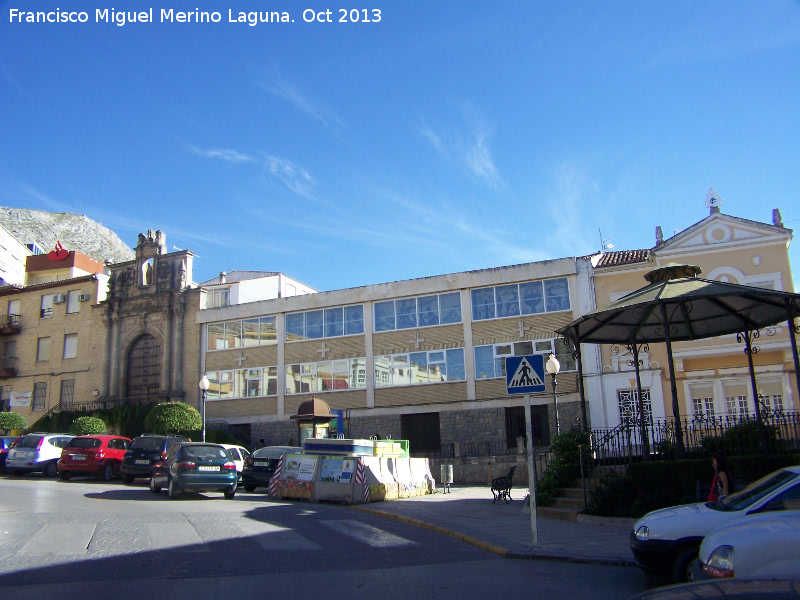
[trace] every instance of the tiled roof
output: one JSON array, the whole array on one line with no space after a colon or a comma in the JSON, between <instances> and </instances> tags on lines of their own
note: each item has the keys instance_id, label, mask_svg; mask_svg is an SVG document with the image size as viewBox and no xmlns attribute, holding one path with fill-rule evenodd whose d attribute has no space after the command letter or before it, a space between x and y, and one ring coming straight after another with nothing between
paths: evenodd
<instances>
[{"instance_id":1,"label":"tiled roof","mask_svg":"<svg viewBox=\"0 0 800 600\"><path fill-rule=\"evenodd\" d=\"M646 262L650 259L650 250L646 249L629 250L610 252L604 253L595 268L599 268Z\"/></svg>"}]
</instances>

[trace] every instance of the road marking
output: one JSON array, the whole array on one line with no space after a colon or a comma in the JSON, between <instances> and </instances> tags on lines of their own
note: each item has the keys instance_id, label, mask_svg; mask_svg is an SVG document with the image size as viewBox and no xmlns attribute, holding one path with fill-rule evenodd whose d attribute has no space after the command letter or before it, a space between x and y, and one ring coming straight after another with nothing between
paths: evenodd
<instances>
[{"instance_id":1,"label":"road marking","mask_svg":"<svg viewBox=\"0 0 800 600\"><path fill-rule=\"evenodd\" d=\"M257 543L266 550L320 550L323 548L300 534L290 529L266 523L254 521L242 521L237 523L239 527L245 534L248 537Z\"/></svg>"},{"instance_id":2,"label":"road marking","mask_svg":"<svg viewBox=\"0 0 800 600\"><path fill-rule=\"evenodd\" d=\"M60 524L47 524L24 545L18 554L31 555L62 555L85 554L96 528L96 523L74 523L68 524L62 523Z\"/></svg>"},{"instance_id":3,"label":"road marking","mask_svg":"<svg viewBox=\"0 0 800 600\"><path fill-rule=\"evenodd\" d=\"M183 547L186 551L203 552L210 552L192 525L187 522L180 522L176 523L149 523L145 526L147 531L150 550L156 550Z\"/></svg>"},{"instance_id":4,"label":"road marking","mask_svg":"<svg viewBox=\"0 0 800 600\"><path fill-rule=\"evenodd\" d=\"M416 544L414 542L360 522L356 520L332 520L319 522L345 535L376 548L395 547Z\"/></svg>"}]
</instances>

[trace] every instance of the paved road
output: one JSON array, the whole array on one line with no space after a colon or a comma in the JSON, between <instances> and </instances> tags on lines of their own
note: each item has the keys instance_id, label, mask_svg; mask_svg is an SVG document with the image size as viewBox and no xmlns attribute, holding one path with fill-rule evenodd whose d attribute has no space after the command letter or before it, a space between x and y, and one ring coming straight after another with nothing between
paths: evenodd
<instances>
[{"instance_id":1,"label":"paved road","mask_svg":"<svg viewBox=\"0 0 800 600\"><path fill-rule=\"evenodd\" d=\"M302 597L348 598L376 594L391 598L486 598L498 592L509 596L527 588L536 591L535 598L568 593L572 599L626 598L646 588L639 571L629 568L504 559L450 537L397 521L335 505L274 501L261 494L238 493L234 500L224 500L221 494L192 494L175 501L149 492L144 481L133 486L76 479L64 482L33 476L0 479L0 588L4 597L37 598L141 598L143 589L150 598L229 598L249 591L262 595L265 590Z\"/></svg>"}]
</instances>

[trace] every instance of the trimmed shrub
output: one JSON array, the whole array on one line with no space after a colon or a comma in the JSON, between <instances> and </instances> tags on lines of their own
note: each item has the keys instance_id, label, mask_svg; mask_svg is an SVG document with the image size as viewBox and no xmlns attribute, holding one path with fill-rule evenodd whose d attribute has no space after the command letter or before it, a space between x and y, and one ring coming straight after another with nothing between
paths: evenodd
<instances>
[{"instance_id":1,"label":"trimmed shrub","mask_svg":"<svg viewBox=\"0 0 800 600\"><path fill-rule=\"evenodd\" d=\"M666 507L703 501L713 477L713 471L709 457L695 460L637 462L628 466L626 476L612 472L600 480L600 484L590 491L586 512L593 515L638 518L651 511ZM750 483L780 468L800 464L800 455L783 454L779 455L736 456L728 458L734 480L734 487L737 492Z\"/></svg>"},{"instance_id":2,"label":"trimmed shrub","mask_svg":"<svg viewBox=\"0 0 800 600\"><path fill-rule=\"evenodd\" d=\"M201 430L202 426L202 419L197 409L183 402L168 402L158 404L151 409L145 420L145 426L147 430L157 434L175 434Z\"/></svg>"},{"instance_id":3,"label":"trimmed shrub","mask_svg":"<svg viewBox=\"0 0 800 600\"><path fill-rule=\"evenodd\" d=\"M15 412L0 412L0 429L7 431L23 429L27 427L27 423L23 416Z\"/></svg>"},{"instance_id":4,"label":"trimmed shrub","mask_svg":"<svg viewBox=\"0 0 800 600\"><path fill-rule=\"evenodd\" d=\"M706 455L710 455L719 450L723 450L730 454L734 453L740 455L758 454L762 452L762 433L768 449L771 453L779 453L785 450L785 441L780 439L778 428L770 425L760 424L754 420L749 420L741 423L727 430L719 436L708 436L701 439L701 444Z\"/></svg>"},{"instance_id":5,"label":"trimmed shrub","mask_svg":"<svg viewBox=\"0 0 800 600\"><path fill-rule=\"evenodd\" d=\"M70 426L69 432L74 435L80 435L101 434L106 433L107 429L106 425L101 418L90 416L82 416L75 419Z\"/></svg>"},{"instance_id":6,"label":"trimmed shrub","mask_svg":"<svg viewBox=\"0 0 800 600\"><path fill-rule=\"evenodd\" d=\"M556 496L560 487L568 487L575 478L580 477L580 455L581 449L589 445L589 434L578 431L571 431L555 435L551 443L551 450L555 458L551 461L542 477L536 483L536 498L538 504L545 505L552 501Z\"/></svg>"}]
</instances>

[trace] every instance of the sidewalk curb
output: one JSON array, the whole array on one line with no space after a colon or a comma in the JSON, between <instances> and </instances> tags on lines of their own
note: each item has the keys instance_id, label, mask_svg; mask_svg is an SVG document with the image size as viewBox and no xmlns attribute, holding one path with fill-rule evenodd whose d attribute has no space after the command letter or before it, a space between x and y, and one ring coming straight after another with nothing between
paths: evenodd
<instances>
[{"instance_id":1,"label":"sidewalk curb","mask_svg":"<svg viewBox=\"0 0 800 600\"><path fill-rule=\"evenodd\" d=\"M458 532L417 519L356 505L348 508L377 516L388 518L447 535L505 558L525 560L540 560L599 565L635 567L636 563L632 560L618 559L607 559L548 553L529 553L511 552L510 550ZM595 519L602 519L602 517L595 517Z\"/></svg>"},{"instance_id":2,"label":"sidewalk curb","mask_svg":"<svg viewBox=\"0 0 800 600\"><path fill-rule=\"evenodd\" d=\"M508 557L511 552L507 549L458 532L413 518L358 506L349 506L350 509L367 513L378 516L392 519L426 529L432 530L459 540L504 557Z\"/></svg>"}]
</instances>

